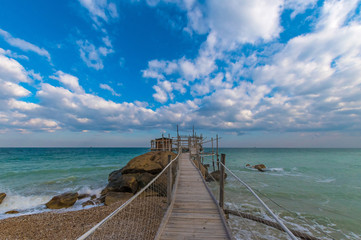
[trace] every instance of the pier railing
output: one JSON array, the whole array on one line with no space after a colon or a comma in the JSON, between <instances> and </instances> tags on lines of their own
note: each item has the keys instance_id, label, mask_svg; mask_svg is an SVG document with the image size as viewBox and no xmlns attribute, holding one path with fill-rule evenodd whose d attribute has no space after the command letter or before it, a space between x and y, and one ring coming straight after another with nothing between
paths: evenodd
<instances>
[{"instance_id":1,"label":"pier railing","mask_svg":"<svg viewBox=\"0 0 361 240\"><path fill-rule=\"evenodd\" d=\"M168 159L168 165L150 182L141 190L131 198L125 202L113 212L92 228L81 236L77 240L92 239L154 239L163 217L170 203L175 179L177 175L179 163L178 159L181 151L178 154L174 159Z\"/></svg>"},{"instance_id":2,"label":"pier railing","mask_svg":"<svg viewBox=\"0 0 361 240\"><path fill-rule=\"evenodd\" d=\"M266 197L260 192L252 188L225 164L225 155L221 153L221 158L218 163L220 172L219 179L215 179L210 173L207 178L212 179L208 184L216 196L220 206L229 217L228 223L233 230L233 234L238 238L243 239L268 239L267 236L273 236L278 239L290 239L319 240L319 238L314 236L324 237L330 237L326 239L334 239L320 229L315 229L312 223L297 220L296 223L293 219L298 218L297 214L286 209L287 213L285 215L285 208L281 209L283 207L271 199ZM262 197L272 203L272 210L261 198L257 193L262 194ZM228 196L229 191L233 192L232 196Z\"/></svg>"}]
</instances>

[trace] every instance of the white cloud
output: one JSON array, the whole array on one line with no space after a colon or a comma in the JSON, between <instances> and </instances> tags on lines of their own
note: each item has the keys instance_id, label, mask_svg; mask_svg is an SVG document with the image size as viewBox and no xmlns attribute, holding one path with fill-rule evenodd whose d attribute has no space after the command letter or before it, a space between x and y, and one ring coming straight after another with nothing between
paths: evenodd
<instances>
[{"instance_id":1,"label":"white cloud","mask_svg":"<svg viewBox=\"0 0 361 240\"><path fill-rule=\"evenodd\" d=\"M83 88L79 85L79 80L78 78L74 76L63 72L59 70L59 71L56 72L54 76L50 76L50 78L57 80L62 83L68 88L73 91L78 93L82 93L84 92Z\"/></svg>"},{"instance_id":2,"label":"white cloud","mask_svg":"<svg viewBox=\"0 0 361 240\"><path fill-rule=\"evenodd\" d=\"M118 96L118 97L122 95L116 92L115 91L113 88L106 84L100 84L99 86L100 88L105 90L110 91L113 96Z\"/></svg>"},{"instance_id":3,"label":"white cloud","mask_svg":"<svg viewBox=\"0 0 361 240\"><path fill-rule=\"evenodd\" d=\"M0 98L17 97L25 97L29 95L30 93L30 91L29 91L23 87L15 83L2 80L1 78L0 80Z\"/></svg>"},{"instance_id":4,"label":"white cloud","mask_svg":"<svg viewBox=\"0 0 361 240\"><path fill-rule=\"evenodd\" d=\"M248 42L253 43L258 40L271 40L279 35L281 30L280 23L280 13L281 15L283 1L279 0L231 0L225 1L212 0L208 1L209 13L208 19L211 30L216 32L217 36L221 39L220 41L227 45L231 43L246 43Z\"/></svg>"},{"instance_id":5,"label":"white cloud","mask_svg":"<svg viewBox=\"0 0 361 240\"><path fill-rule=\"evenodd\" d=\"M285 8L288 9L292 9L293 11L291 15L291 18L293 18L297 15L303 13L306 9L313 8L316 6L317 0L285 0Z\"/></svg>"},{"instance_id":6,"label":"white cloud","mask_svg":"<svg viewBox=\"0 0 361 240\"><path fill-rule=\"evenodd\" d=\"M317 28L320 30L331 29L337 29L342 26L346 22L347 18L350 18L354 13L359 2L359 0L331 0L329 1L325 1L322 10L321 14L320 19L317 24Z\"/></svg>"},{"instance_id":7,"label":"white cloud","mask_svg":"<svg viewBox=\"0 0 361 240\"><path fill-rule=\"evenodd\" d=\"M19 48L24 51L31 51L37 53L38 55L45 56L50 62L50 55L48 51L24 40L23 39L15 38L9 33L1 29L0 30L0 36L2 36L6 42L12 46Z\"/></svg>"},{"instance_id":8,"label":"white cloud","mask_svg":"<svg viewBox=\"0 0 361 240\"><path fill-rule=\"evenodd\" d=\"M27 73L23 66L20 63L13 59L0 54L0 79L17 83L22 82L29 82L29 77L28 79Z\"/></svg>"},{"instance_id":9,"label":"white cloud","mask_svg":"<svg viewBox=\"0 0 361 240\"><path fill-rule=\"evenodd\" d=\"M12 109L22 110L25 111L29 111L37 109L41 108L39 104L32 103L21 101L16 100L14 99L10 99L8 102L8 106Z\"/></svg>"},{"instance_id":10,"label":"white cloud","mask_svg":"<svg viewBox=\"0 0 361 240\"><path fill-rule=\"evenodd\" d=\"M87 40L83 41L84 40L79 40L76 42L79 47L80 55L82 59L87 65L89 67L91 67L97 70L100 70L104 68L103 61L103 57L105 57L109 54L114 52L113 49L105 47L101 47L97 48Z\"/></svg>"},{"instance_id":11,"label":"white cloud","mask_svg":"<svg viewBox=\"0 0 361 240\"><path fill-rule=\"evenodd\" d=\"M89 13L92 19L95 23L96 25L100 26L101 24L101 20L105 22L109 22L109 19L114 19L118 18L118 14L117 9L115 4L106 0L79 0L80 4L89 11Z\"/></svg>"}]
</instances>

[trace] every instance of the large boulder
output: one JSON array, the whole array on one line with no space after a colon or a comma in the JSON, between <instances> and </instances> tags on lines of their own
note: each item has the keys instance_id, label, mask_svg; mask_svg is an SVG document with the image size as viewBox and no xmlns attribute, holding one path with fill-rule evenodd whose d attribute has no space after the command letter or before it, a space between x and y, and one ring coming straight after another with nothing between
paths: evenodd
<instances>
[{"instance_id":1,"label":"large boulder","mask_svg":"<svg viewBox=\"0 0 361 240\"><path fill-rule=\"evenodd\" d=\"M105 198L108 193L113 192L126 192L134 194L135 193L147 185L156 175L162 171L164 167L168 164L168 155L172 155L172 159L177 156L175 153L167 151L163 152L161 151L152 151L136 157L129 161L126 166L119 170L114 171L109 174L108 181L108 185L102 190L101 195L99 199L101 202L105 202Z\"/></svg>"},{"instance_id":2,"label":"large boulder","mask_svg":"<svg viewBox=\"0 0 361 240\"><path fill-rule=\"evenodd\" d=\"M6 196L6 194L4 193L0 193L0 205L2 203Z\"/></svg>"},{"instance_id":3,"label":"large boulder","mask_svg":"<svg viewBox=\"0 0 361 240\"><path fill-rule=\"evenodd\" d=\"M206 180L206 181L211 182L215 180L219 182L221 177L221 175L220 170L217 170L207 175ZM225 173L224 172L225 179L227 178L227 174Z\"/></svg>"},{"instance_id":4,"label":"large boulder","mask_svg":"<svg viewBox=\"0 0 361 240\"><path fill-rule=\"evenodd\" d=\"M76 192L69 192L60 195L54 196L47 204L46 202L46 207L50 209L57 209L66 208L70 207L74 205L78 198L78 193Z\"/></svg>"},{"instance_id":5,"label":"large boulder","mask_svg":"<svg viewBox=\"0 0 361 240\"><path fill-rule=\"evenodd\" d=\"M132 193L124 192L109 192L105 195L105 199L104 203L107 207L108 206L116 202L120 201L124 201L124 202L133 196L133 194Z\"/></svg>"},{"instance_id":6,"label":"large boulder","mask_svg":"<svg viewBox=\"0 0 361 240\"><path fill-rule=\"evenodd\" d=\"M175 153L168 151L152 151L136 157L129 161L127 165L119 171L123 174L136 173L140 173L147 172L153 174L157 174L162 171L162 170L168 163L168 155L172 155L172 160L176 155Z\"/></svg>"},{"instance_id":7,"label":"large boulder","mask_svg":"<svg viewBox=\"0 0 361 240\"><path fill-rule=\"evenodd\" d=\"M124 174L126 175L119 174L118 178L112 178L111 180L106 187L102 192L101 195L105 195L109 192L126 192L135 193L138 189L138 185L137 178L140 174Z\"/></svg>"},{"instance_id":8,"label":"large boulder","mask_svg":"<svg viewBox=\"0 0 361 240\"><path fill-rule=\"evenodd\" d=\"M151 182L156 175L155 175L145 172L146 173L139 174L137 178L138 186L138 190L142 189L143 188L150 182Z\"/></svg>"}]
</instances>

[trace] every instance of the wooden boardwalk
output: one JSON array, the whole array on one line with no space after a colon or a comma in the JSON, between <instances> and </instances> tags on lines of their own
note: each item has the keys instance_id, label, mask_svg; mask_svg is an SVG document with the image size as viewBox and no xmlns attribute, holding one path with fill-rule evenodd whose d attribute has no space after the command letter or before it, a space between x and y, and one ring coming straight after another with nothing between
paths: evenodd
<instances>
[{"instance_id":1,"label":"wooden boardwalk","mask_svg":"<svg viewBox=\"0 0 361 240\"><path fill-rule=\"evenodd\" d=\"M224 216L220 212L216 202L213 199L207 189L201 175L190 160L190 153L182 153L180 157L179 168L179 179L177 187L174 193L174 201L170 206L169 210L158 233L158 239L171 240L206 239L231 239L230 235L225 224Z\"/></svg>"}]
</instances>

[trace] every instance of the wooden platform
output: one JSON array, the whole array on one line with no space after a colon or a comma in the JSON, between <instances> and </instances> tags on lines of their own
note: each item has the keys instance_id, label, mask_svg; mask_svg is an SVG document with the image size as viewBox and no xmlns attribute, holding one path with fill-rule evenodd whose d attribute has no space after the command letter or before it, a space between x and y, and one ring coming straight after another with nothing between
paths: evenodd
<instances>
[{"instance_id":1,"label":"wooden platform","mask_svg":"<svg viewBox=\"0 0 361 240\"><path fill-rule=\"evenodd\" d=\"M199 172L191 162L189 153L182 153L180 157L179 174L179 180L176 191L174 193L174 203L170 207L168 216L167 214L159 231L159 239L185 240L192 239L231 239L224 222L224 216L220 212L217 205L211 196L206 187Z\"/></svg>"}]
</instances>

